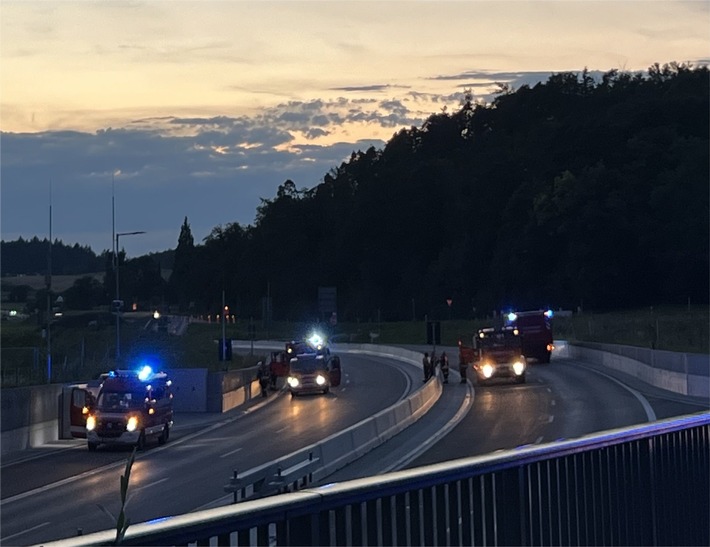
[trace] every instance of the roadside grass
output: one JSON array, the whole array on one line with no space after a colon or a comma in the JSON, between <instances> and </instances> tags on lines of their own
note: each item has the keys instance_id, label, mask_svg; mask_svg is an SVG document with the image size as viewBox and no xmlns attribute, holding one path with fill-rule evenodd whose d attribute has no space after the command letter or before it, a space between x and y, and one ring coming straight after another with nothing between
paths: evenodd
<instances>
[{"instance_id":1,"label":"roadside grass","mask_svg":"<svg viewBox=\"0 0 710 547\"><path fill-rule=\"evenodd\" d=\"M116 362L116 340L115 317L105 312L83 312L63 318L51 327L52 382L63 382L87 380L113 368L129 367L143 356L151 356L166 368L206 368L211 371L239 369L254 366L258 360L266 357L264 351L234 352L230 361L220 361L218 353L223 331L220 323L195 322L190 324L184 336L176 336L161 332L157 333L144 329L149 317L126 314L120 324L121 356ZM554 335L557 340L602 342L659 349L679 352L710 353L710 308L706 307L650 309L595 314L591 313L575 314L569 317L556 316L553 320ZM335 340L341 342L387 344L427 344L425 321L410 321L379 323L339 323L334 327L328 324L315 325L302 323L273 322L268 325L256 322L252 332L249 320L238 320L224 326L225 338L243 340L259 340L289 340L301 338L316 327ZM47 343L36 320L4 321L0 333L0 358L3 387L46 383L47 357ZM500 322L501 318L472 320L441 320L441 346L455 346L459 339L468 340L478 329Z\"/></svg>"}]
</instances>

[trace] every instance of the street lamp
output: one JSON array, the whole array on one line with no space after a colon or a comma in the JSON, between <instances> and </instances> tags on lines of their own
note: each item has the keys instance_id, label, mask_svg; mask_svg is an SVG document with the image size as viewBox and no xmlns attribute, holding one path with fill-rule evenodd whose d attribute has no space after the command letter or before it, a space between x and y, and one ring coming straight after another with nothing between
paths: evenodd
<instances>
[{"instance_id":1,"label":"street lamp","mask_svg":"<svg viewBox=\"0 0 710 547\"><path fill-rule=\"evenodd\" d=\"M115 233L115 243L114 264L116 288L114 304L116 315L116 342L115 365L118 366L118 361L120 357L120 312L122 305L120 300L119 285L119 263L118 254L120 247L119 241L121 236L144 234L147 233L144 231L135 231L131 232Z\"/></svg>"}]
</instances>

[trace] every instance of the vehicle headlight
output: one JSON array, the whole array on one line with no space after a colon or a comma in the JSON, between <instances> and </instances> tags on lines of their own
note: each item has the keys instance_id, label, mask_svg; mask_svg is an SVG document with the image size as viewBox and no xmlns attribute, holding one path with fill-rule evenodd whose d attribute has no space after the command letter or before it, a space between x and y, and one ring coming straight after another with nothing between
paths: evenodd
<instances>
[{"instance_id":1,"label":"vehicle headlight","mask_svg":"<svg viewBox=\"0 0 710 547\"><path fill-rule=\"evenodd\" d=\"M493 375L494 369L494 367L489 363L485 363L482 368L482 372L485 378L489 378Z\"/></svg>"},{"instance_id":2,"label":"vehicle headlight","mask_svg":"<svg viewBox=\"0 0 710 547\"><path fill-rule=\"evenodd\" d=\"M523 374L525 370L525 366L523 362L519 361L515 361L513 365L513 369L516 375L519 376Z\"/></svg>"},{"instance_id":3,"label":"vehicle headlight","mask_svg":"<svg viewBox=\"0 0 710 547\"><path fill-rule=\"evenodd\" d=\"M320 386L324 385L326 383L326 379L323 375L319 374L316 378L316 383Z\"/></svg>"},{"instance_id":4,"label":"vehicle headlight","mask_svg":"<svg viewBox=\"0 0 710 547\"><path fill-rule=\"evenodd\" d=\"M86 429L89 431L93 431L96 427L96 419L93 415L89 415L87 418L86 423Z\"/></svg>"},{"instance_id":5,"label":"vehicle headlight","mask_svg":"<svg viewBox=\"0 0 710 547\"><path fill-rule=\"evenodd\" d=\"M128 420L126 427L127 432L132 432L136 430L138 426L138 418L135 416L131 416Z\"/></svg>"},{"instance_id":6,"label":"vehicle headlight","mask_svg":"<svg viewBox=\"0 0 710 547\"><path fill-rule=\"evenodd\" d=\"M290 387L294 388L298 387L299 383L299 382L298 378L291 376L289 377L288 377L287 381Z\"/></svg>"}]
</instances>

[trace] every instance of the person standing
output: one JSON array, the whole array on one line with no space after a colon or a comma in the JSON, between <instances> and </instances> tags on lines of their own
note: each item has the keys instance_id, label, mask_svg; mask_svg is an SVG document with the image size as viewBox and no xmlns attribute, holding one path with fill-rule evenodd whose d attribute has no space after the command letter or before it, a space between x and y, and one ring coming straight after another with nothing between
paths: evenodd
<instances>
[{"instance_id":1,"label":"person standing","mask_svg":"<svg viewBox=\"0 0 710 547\"><path fill-rule=\"evenodd\" d=\"M442 383L448 383L449 371L449 365L448 358L445 352L442 353L440 360L440 367L442 371L444 382Z\"/></svg>"},{"instance_id":2,"label":"person standing","mask_svg":"<svg viewBox=\"0 0 710 547\"><path fill-rule=\"evenodd\" d=\"M467 370L468 366L463 357L459 357L459 371L461 378L461 382L462 384L467 382Z\"/></svg>"},{"instance_id":3,"label":"person standing","mask_svg":"<svg viewBox=\"0 0 710 547\"><path fill-rule=\"evenodd\" d=\"M270 380L270 373L269 368L267 364L263 362L259 362L259 367L257 373L257 379L260 385L262 397L268 397L268 387Z\"/></svg>"},{"instance_id":4,"label":"person standing","mask_svg":"<svg viewBox=\"0 0 710 547\"><path fill-rule=\"evenodd\" d=\"M425 352L422 360L423 366L423 371L424 377L423 381L426 382L431 376L431 364L429 358L428 352Z\"/></svg>"}]
</instances>

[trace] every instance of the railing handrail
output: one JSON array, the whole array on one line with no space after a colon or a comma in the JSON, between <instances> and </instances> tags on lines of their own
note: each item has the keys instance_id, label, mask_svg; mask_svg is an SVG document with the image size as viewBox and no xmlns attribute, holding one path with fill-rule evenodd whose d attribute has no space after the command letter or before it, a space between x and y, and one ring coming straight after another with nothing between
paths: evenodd
<instances>
[{"instance_id":1,"label":"railing handrail","mask_svg":"<svg viewBox=\"0 0 710 547\"><path fill-rule=\"evenodd\" d=\"M710 425L710 411L695 414L595 433L578 438L540 445L526 446L485 455L464 458L407 470L397 471L375 477L368 477L225 506L134 525L129 528L124 539L124 544L144 545L184 543L188 537L202 538L232 532L245 523L255 525L287 519L293 513L309 514L309 506L315 511L322 511L342 505L345 501L356 499L364 501L415 489L420 489L446 481L490 473L578 453L597 450L614 445L652 438L659 435ZM55 547L82 547L92 545L110 544L116 536L113 530L43 544Z\"/></svg>"}]
</instances>

